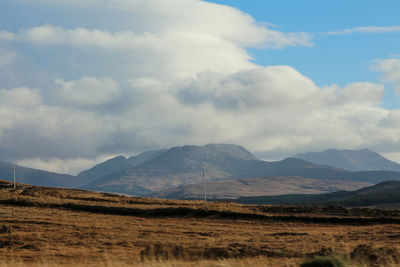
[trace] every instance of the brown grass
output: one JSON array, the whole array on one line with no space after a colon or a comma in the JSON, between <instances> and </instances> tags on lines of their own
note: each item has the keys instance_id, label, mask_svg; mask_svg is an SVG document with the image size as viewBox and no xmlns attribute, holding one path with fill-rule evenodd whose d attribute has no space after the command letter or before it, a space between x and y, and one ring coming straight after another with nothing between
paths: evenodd
<instances>
[{"instance_id":1,"label":"brown grass","mask_svg":"<svg viewBox=\"0 0 400 267\"><path fill-rule=\"evenodd\" d=\"M0 183L0 232L0 266L195 266L297 266L306 259L319 255L342 255L347 261L364 266L395 266L400 263L400 214L397 210L322 208L275 206L249 206L230 203L209 203L205 205L200 201L183 201L137 198L77 190L36 187L21 185L16 192Z\"/></svg>"}]
</instances>

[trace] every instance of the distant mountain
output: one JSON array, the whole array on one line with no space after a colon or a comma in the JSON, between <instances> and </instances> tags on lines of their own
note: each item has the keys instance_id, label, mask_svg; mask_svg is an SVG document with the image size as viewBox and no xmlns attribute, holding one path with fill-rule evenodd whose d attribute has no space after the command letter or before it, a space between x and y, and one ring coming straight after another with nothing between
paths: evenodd
<instances>
[{"instance_id":1,"label":"distant mountain","mask_svg":"<svg viewBox=\"0 0 400 267\"><path fill-rule=\"evenodd\" d=\"M268 162L259 160L243 147L229 144L211 144L203 146L191 146L173 147L167 150L148 151L128 158L119 156L99 164L88 170L82 172L76 176L49 172L18 166L17 171L17 177L19 182L35 185L76 188L80 188L97 191L124 193L142 196L178 187L186 191L188 185L201 184L203 180L202 171L206 171L207 179L210 183L224 180L241 179L240 181L216 183L225 186L229 185L233 189L237 191L237 196L247 191L262 192L272 192L270 191L262 191L262 186L266 187L267 181L251 180L255 178L276 177L298 177L328 180L340 180L375 184L387 180L400 180L400 172L390 171L350 171L334 167L320 165L299 159L289 158L275 162ZM282 184L273 188L274 192L318 192L318 182L314 181L312 187L295 190L296 182L287 180L288 184ZM10 163L0 162L0 179L12 181L12 171ZM215 192L215 196L228 196L228 192L223 191ZM327 181L325 187L319 191L330 191L330 185ZM331 188L342 189L335 185ZM242 182L249 184L247 188ZM293 185L294 191L289 190ZM185 193L176 194L185 195Z\"/></svg>"},{"instance_id":2,"label":"distant mountain","mask_svg":"<svg viewBox=\"0 0 400 267\"><path fill-rule=\"evenodd\" d=\"M111 173L122 170L135 167L143 163L148 160L150 160L156 157L166 150L157 150L155 151L150 151L144 152L134 156L127 158L123 156L118 156L96 165L90 169L80 172L77 176L80 180L85 181L85 184L89 183Z\"/></svg>"},{"instance_id":3,"label":"distant mountain","mask_svg":"<svg viewBox=\"0 0 400 267\"><path fill-rule=\"evenodd\" d=\"M368 183L334 180L329 180L313 179L298 177L272 177L270 178L245 178L219 181L207 183L207 198L212 199L233 199L246 196L257 196L291 194L319 194L344 190L353 190L372 185ZM204 184L196 184L192 185L185 185L174 188L168 189L148 195L150 197L176 199L202 199L204 196Z\"/></svg>"},{"instance_id":4,"label":"distant mountain","mask_svg":"<svg viewBox=\"0 0 400 267\"><path fill-rule=\"evenodd\" d=\"M346 169L352 171L375 171L379 170L394 171L400 171L400 164L389 160L385 158L379 154L368 149L356 150L341 150L332 149L321 152L314 152L298 154L293 157L296 158L308 161L317 164L322 165L326 165Z\"/></svg>"},{"instance_id":5,"label":"distant mountain","mask_svg":"<svg viewBox=\"0 0 400 267\"><path fill-rule=\"evenodd\" d=\"M217 168L223 170L231 168L239 161L257 160L255 159L257 158L244 148L240 146L225 144L208 144L210 145L200 146L188 145L181 147L174 147L162 153L157 157L152 160L146 161L142 166L143 168L152 167L150 168L169 170L176 173L197 171L201 171L206 168L211 169Z\"/></svg>"},{"instance_id":6,"label":"distant mountain","mask_svg":"<svg viewBox=\"0 0 400 267\"><path fill-rule=\"evenodd\" d=\"M99 179L94 181L83 187L84 189L127 193L138 195L144 195L152 192L187 184L199 183L202 179L202 171L205 169L212 180L219 180L232 177L229 170L233 169L239 163L258 160L252 154L242 147L234 145L224 144L210 144L203 146L190 146L174 147L162 152L158 156L148 159L141 164L133 168L127 169L121 169L115 172L107 174Z\"/></svg>"},{"instance_id":7,"label":"distant mountain","mask_svg":"<svg viewBox=\"0 0 400 267\"><path fill-rule=\"evenodd\" d=\"M273 177L282 176L295 176L319 179L352 181L365 182L374 184L386 180L400 180L400 172L379 171L367 172L353 172L328 166L324 166L293 158L289 158L275 162L268 162L256 159L253 155L244 148L240 146L225 144L213 144L204 146L192 146L174 147L162 152L158 155L132 168L122 169L107 174L89 183L82 188L97 191L117 192L137 195L141 196L176 187L202 183L202 171L205 169L210 182L229 179Z\"/></svg>"},{"instance_id":8,"label":"distant mountain","mask_svg":"<svg viewBox=\"0 0 400 267\"><path fill-rule=\"evenodd\" d=\"M292 195L270 196L248 197L239 198L236 201L240 203L253 204L302 204L325 205L336 205L353 207L372 206L378 206L392 204L400 204L400 181L386 181L369 187L367 187L354 191L342 191L331 193L317 195L303 194Z\"/></svg>"},{"instance_id":9,"label":"distant mountain","mask_svg":"<svg viewBox=\"0 0 400 267\"><path fill-rule=\"evenodd\" d=\"M76 187L82 184L84 182L78 178L71 175L61 174L30 168L19 166L17 164L16 169L17 182L29 184L34 185L48 186L57 187ZM0 161L0 179L13 182L13 169L12 171L13 164L8 162Z\"/></svg>"}]
</instances>

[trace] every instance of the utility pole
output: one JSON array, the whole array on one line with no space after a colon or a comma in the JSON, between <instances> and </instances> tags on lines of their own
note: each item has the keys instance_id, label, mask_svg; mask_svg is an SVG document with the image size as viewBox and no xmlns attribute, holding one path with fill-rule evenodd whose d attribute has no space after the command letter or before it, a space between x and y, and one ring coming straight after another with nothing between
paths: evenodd
<instances>
[{"instance_id":1,"label":"utility pole","mask_svg":"<svg viewBox=\"0 0 400 267\"><path fill-rule=\"evenodd\" d=\"M204 201L206 204L207 198L207 187L205 175L205 171L203 168L203 175L204 189Z\"/></svg>"},{"instance_id":2,"label":"utility pole","mask_svg":"<svg viewBox=\"0 0 400 267\"><path fill-rule=\"evenodd\" d=\"M14 191L16 188L16 165L15 162L12 168L13 170L14 182Z\"/></svg>"}]
</instances>

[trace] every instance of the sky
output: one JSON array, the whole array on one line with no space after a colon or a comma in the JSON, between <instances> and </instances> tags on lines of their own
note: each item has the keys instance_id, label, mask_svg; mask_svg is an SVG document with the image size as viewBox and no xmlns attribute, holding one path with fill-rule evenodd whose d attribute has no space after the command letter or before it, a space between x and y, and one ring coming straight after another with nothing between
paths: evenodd
<instances>
[{"instance_id":1,"label":"sky","mask_svg":"<svg viewBox=\"0 0 400 267\"><path fill-rule=\"evenodd\" d=\"M47 170L75 174L99 162L117 155L133 155L143 151L188 144L231 143L244 146L259 157L268 160L277 160L302 152L330 149L358 149L369 148L400 163L400 20L398 16L400 2L396 0L374 1L332 1L310 0L305 1L173 0L2 0L0 6L0 159Z\"/></svg>"}]
</instances>

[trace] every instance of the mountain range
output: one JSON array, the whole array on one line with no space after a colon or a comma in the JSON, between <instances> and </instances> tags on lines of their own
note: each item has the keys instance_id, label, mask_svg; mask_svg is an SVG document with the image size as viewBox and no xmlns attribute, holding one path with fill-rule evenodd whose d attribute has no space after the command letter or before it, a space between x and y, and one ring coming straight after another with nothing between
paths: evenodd
<instances>
[{"instance_id":1,"label":"mountain range","mask_svg":"<svg viewBox=\"0 0 400 267\"><path fill-rule=\"evenodd\" d=\"M297 158L288 158L280 161L270 162L258 159L243 147L229 144L211 144L203 146L196 146L190 145L146 152L128 158L121 156L108 160L80 173L76 176L47 172L18 166L17 171L18 181L35 185L78 188L97 191L124 193L140 196L150 195L156 197L171 196L185 198L193 197L202 194L203 174L204 169L210 192L216 188L221 188L213 193L214 198L248 196L271 194L300 193L316 193L331 192L337 190L351 190L388 180L400 180L400 172L389 170L352 171L328 162L321 165ZM0 166L0 178L11 181L12 177L11 164L2 162ZM355 156L357 162L362 162L362 157ZM382 167L387 166L387 162L382 160Z\"/></svg>"},{"instance_id":2,"label":"mountain range","mask_svg":"<svg viewBox=\"0 0 400 267\"><path fill-rule=\"evenodd\" d=\"M325 165L320 165L296 158L288 158L280 161L272 162L263 161L258 159L243 147L229 144L212 144L204 146L190 146L174 147L164 151L157 151L157 156L153 157L134 167L122 169L108 173L102 177L89 183L82 188L97 191L117 192L137 195L141 196L146 195L161 197L161 195L188 198L187 194L182 192L191 192L195 195L199 195L202 190L200 190L203 179L202 173L205 169L207 180L211 186L225 184L227 191L231 190L230 194L237 195L240 191L236 179L251 178L284 177L297 177L330 180L340 180L349 182L359 182L373 184L387 180L400 180L400 172L390 171L350 171ZM349 190L358 188L354 183L355 187L341 188ZM265 184L265 180L260 180L258 185ZM304 192L302 188L297 187L300 192ZM221 192L214 195L221 195L226 194ZM199 192L195 193L196 184ZM328 189L323 192L330 192ZM165 190L169 190L167 194Z\"/></svg>"}]
</instances>

